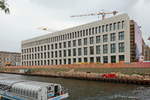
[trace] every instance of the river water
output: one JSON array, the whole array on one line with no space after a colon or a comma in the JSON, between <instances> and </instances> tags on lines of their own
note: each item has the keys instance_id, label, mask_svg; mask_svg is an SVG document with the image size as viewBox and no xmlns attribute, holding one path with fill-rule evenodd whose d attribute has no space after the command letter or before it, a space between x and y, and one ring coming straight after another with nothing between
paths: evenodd
<instances>
[{"instance_id":1,"label":"river water","mask_svg":"<svg viewBox=\"0 0 150 100\"><path fill-rule=\"evenodd\" d=\"M150 100L150 87L146 86L132 85L122 84L108 83L92 81L80 80L69 79L57 78L44 77L34 76L15 75L13 75L15 74L0 74L0 77L2 77L4 76L16 79L20 79L29 80L45 82L58 83L62 85L63 86L68 89L69 95L70 95L68 99L65 100Z\"/></svg>"}]
</instances>

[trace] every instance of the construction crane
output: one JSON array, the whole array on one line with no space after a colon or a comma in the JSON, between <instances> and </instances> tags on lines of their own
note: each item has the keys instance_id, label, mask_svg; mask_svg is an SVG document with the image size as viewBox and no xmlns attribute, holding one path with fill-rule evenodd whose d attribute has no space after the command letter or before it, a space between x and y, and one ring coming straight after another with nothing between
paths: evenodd
<instances>
[{"instance_id":1,"label":"construction crane","mask_svg":"<svg viewBox=\"0 0 150 100\"><path fill-rule=\"evenodd\" d=\"M101 13L99 10L99 12L87 14L75 15L69 17L79 17L88 16L92 16L101 15L102 16L102 20L104 20L106 16L106 15L111 14L113 14L115 16L118 12L119 11L106 12L102 11Z\"/></svg>"}]
</instances>

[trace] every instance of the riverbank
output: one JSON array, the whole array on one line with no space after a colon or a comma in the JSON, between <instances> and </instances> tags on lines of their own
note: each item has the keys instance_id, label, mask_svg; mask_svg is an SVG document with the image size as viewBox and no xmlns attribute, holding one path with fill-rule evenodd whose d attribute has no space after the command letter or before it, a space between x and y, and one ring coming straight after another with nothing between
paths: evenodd
<instances>
[{"instance_id":1,"label":"riverbank","mask_svg":"<svg viewBox=\"0 0 150 100\"><path fill-rule=\"evenodd\" d=\"M34 67L33 66L29 68L19 67L10 67L2 68L1 67L0 72L5 73L17 74L26 75L42 76L47 77L51 77L68 78L74 79L87 80L99 81L110 82L118 83L133 84L146 85L150 85L150 68L148 67L114 67L110 66L106 67L93 67L95 66L89 67L81 67L83 66L77 67L72 67L67 66L63 67L46 67L48 66L40 67L42 66Z\"/></svg>"}]
</instances>

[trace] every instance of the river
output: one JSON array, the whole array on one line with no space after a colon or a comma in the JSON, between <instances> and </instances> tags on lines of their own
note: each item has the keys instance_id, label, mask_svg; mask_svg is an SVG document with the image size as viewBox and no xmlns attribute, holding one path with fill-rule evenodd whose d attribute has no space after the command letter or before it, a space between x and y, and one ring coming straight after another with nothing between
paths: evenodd
<instances>
[{"instance_id":1,"label":"river","mask_svg":"<svg viewBox=\"0 0 150 100\"><path fill-rule=\"evenodd\" d=\"M63 86L68 89L69 95L70 95L68 99L65 100L150 100L150 87L146 86L133 85L123 84L107 83L94 81L78 80L71 79L55 78L46 77L32 76L17 75L11 74L0 74L0 77L5 76L16 79L20 79L29 80L45 82L58 83L62 85Z\"/></svg>"}]
</instances>

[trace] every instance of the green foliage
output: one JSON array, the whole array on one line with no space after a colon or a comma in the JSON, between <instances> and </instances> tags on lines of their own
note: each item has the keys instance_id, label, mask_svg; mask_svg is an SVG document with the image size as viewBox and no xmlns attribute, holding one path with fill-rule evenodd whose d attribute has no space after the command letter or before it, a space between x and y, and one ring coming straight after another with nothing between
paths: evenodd
<instances>
[{"instance_id":1,"label":"green foliage","mask_svg":"<svg viewBox=\"0 0 150 100\"><path fill-rule=\"evenodd\" d=\"M10 12L10 11L7 4L5 0L0 0L0 10L2 10L6 13L9 14Z\"/></svg>"}]
</instances>

